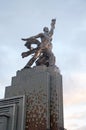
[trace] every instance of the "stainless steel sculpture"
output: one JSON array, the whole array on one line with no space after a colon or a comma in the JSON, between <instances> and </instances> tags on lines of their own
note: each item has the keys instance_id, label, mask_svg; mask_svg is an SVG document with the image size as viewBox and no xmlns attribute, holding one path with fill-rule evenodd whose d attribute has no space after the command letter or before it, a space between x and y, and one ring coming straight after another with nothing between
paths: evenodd
<instances>
[{"instance_id":1,"label":"stainless steel sculpture","mask_svg":"<svg viewBox=\"0 0 86 130\"><path fill-rule=\"evenodd\" d=\"M33 64L35 61L36 65L36 66L41 65L51 66L55 65L55 57L52 51L52 36L54 32L55 27L56 19L52 19L51 22L51 27L49 31L48 27L44 27L43 30L44 32L43 33L39 33L38 35L27 38L22 38L23 41L26 41L25 46L30 50L26 52L23 52L22 54L22 58L26 57L30 55L34 54L33 56L29 61L24 68L30 68ZM38 46L36 48L32 48L32 46L30 45L35 44ZM39 37L41 41L38 40Z\"/></svg>"}]
</instances>

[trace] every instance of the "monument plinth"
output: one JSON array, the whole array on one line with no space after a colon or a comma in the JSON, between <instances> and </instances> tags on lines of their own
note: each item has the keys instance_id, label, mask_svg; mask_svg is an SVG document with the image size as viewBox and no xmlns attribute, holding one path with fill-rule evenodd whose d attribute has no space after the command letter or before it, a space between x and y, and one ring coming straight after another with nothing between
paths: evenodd
<instances>
[{"instance_id":1,"label":"monument plinth","mask_svg":"<svg viewBox=\"0 0 86 130\"><path fill-rule=\"evenodd\" d=\"M54 130L58 130L61 128L63 128L63 107L62 86L62 77L59 70L56 66L50 67L43 66L39 66L30 69L26 69L19 71L17 71L17 75L16 76L12 78L12 81L11 86L7 87L6 88L5 98L10 98L18 96L25 95L26 98L25 105L26 110L25 111L26 115L24 116L26 117L25 122L25 130L47 130L45 129Z\"/></svg>"}]
</instances>

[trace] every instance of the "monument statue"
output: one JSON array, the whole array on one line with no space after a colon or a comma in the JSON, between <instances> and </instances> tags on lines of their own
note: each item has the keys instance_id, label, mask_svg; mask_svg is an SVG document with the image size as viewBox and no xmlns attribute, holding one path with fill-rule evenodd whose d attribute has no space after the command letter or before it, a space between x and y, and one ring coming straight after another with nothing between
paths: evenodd
<instances>
[{"instance_id":1,"label":"monument statue","mask_svg":"<svg viewBox=\"0 0 86 130\"><path fill-rule=\"evenodd\" d=\"M51 26L50 30L46 27L43 28L44 33L39 33L38 35L30 37L31 38L23 38L22 40L26 42L25 45L29 50L27 52L23 52L22 54L22 58L29 56L33 56L32 57L28 62L24 68L28 68L32 67L35 62L36 66L30 69L26 69L18 70L15 76L13 76L11 81L11 85L6 87L5 92L5 97L4 99L0 99L0 130L65 130L64 127L63 106L63 94L62 77L62 73L61 75L59 69L55 64L55 57L52 51L52 38L54 31L55 27L56 19L52 19L51 22Z\"/></svg>"},{"instance_id":2,"label":"monument statue","mask_svg":"<svg viewBox=\"0 0 86 130\"><path fill-rule=\"evenodd\" d=\"M34 54L30 60L29 61L24 68L30 68L33 64L35 61L36 65L36 66L41 65L51 66L55 65L55 57L52 51L52 37L55 27L56 19L52 19L51 22L51 27L49 31L48 27L44 27L43 30L44 32L43 33L39 33L38 35L27 38L22 38L23 41L26 41L25 46L30 50L26 52L24 52L21 54L23 59L25 57L26 57L30 55ZM34 44L38 45L34 48L30 45ZM41 41L38 40L39 37Z\"/></svg>"}]
</instances>

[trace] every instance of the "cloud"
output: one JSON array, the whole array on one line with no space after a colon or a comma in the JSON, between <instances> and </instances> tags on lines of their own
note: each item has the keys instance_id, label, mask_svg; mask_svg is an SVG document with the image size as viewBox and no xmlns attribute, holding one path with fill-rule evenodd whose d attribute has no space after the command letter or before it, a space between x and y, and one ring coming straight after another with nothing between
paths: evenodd
<instances>
[{"instance_id":1,"label":"cloud","mask_svg":"<svg viewBox=\"0 0 86 130\"><path fill-rule=\"evenodd\" d=\"M72 114L70 112L70 115L65 118L68 120L70 119L71 120L73 119L76 120L74 119L81 120L83 119L84 121L84 117L86 120L86 111L82 112L84 111L80 112L76 112Z\"/></svg>"},{"instance_id":2,"label":"cloud","mask_svg":"<svg viewBox=\"0 0 86 130\"><path fill-rule=\"evenodd\" d=\"M79 128L79 125L74 123L70 123L72 124L68 124L66 128L68 129L66 130L86 130L86 126L84 125L85 126L80 126Z\"/></svg>"},{"instance_id":3,"label":"cloud","mask_svg":"<svg viewBox=\"0 0 86 130\"><path fill-rule=\"evenodd\" d=\"M73 113L72 108L71 111L65 117L64 123L65 123L65 128L67 128L68 130L76 130L77 129L78 130L79 129L80 130L80 128L84 128L84 127L81 127L85 125L85 121L86 121L86 110L84 112L83 111L81 112L79 111L79 108L77 108L77 111L75 111L75 113ZM77 111L78 111L78 112ZM82 130L82 129L81 130Z\"/></svg>"},{"instance_id":4,"label":"cloud","mask_svg":"<svg viewBox=\"0 0 86 130\"><path fill-rule=\"evenodd\" d=\"M77 72L79 73L73 73L71 76L67 75L70 77L64 77L64 81L63 79L64 85L64 104L67 105L74 105L75 104L76 105L84 103L86 103L86 92L85 94L86 90L86 86L85 88L86 80L86 73L81 73Z\"/></svg>"},{"instance_id":5,"label":"cloud","mask_svg":"<svg viewBox=\"0 0 86 130\"><path fill-rule=\"evenodd\" d=\"M64 81L63 79L64 89L64 116L65 128L67 128L69 130L77 130L75 129L79 130L79 129L82 130L82 129L80 129L82 124L83 126L85 125L86 115L86 86L85 88L86 82L86 74L85 72L81 72L77 71L79 72L72 72L68 75L64 75ZM84 130L84 126L83 129L83 130Z\"/></svg>"},{"instance_id":6,"label":"cloud","mask_svg":"<svg viewBox=\"0 0 86 130\"><path fill-rule=\"evenodd\" d=\"M78 125L77 123L69 123L64 127L68 130L77 130L75 129L79 126Z\"/></svg>"},{"instance_id":7,"label":"cloud","mask_svg":"<svg viewBox=\"0 0 86 130\"><path fill-rule=\"evenodd\" d=\"M86 89L81 90L83 89L75 89L77 90L73 89L73 90L64 96L64 101L65 105L74 105L75 104L76 105L86 103Z\"/></svg>"},{"instance_id":8,"label":"cloud","mask_svg":"<svg viewBox=\"0 0 86 130\"><path fill-rule=\"evenodd\" d=\"M83 127L80 127L74 130L86 130L86 126L81 126Z\"/></svg>"}]
</instances>

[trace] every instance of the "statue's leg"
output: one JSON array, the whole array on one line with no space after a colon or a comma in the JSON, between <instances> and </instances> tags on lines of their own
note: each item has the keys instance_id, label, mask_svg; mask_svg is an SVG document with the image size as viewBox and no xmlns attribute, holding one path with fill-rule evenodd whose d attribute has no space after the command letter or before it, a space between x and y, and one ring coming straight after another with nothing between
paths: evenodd
<instances>
[{"instance_id":1,"label":"statue's leg","mask_svg":"<svg viewBox=\"0 0 86 130\"><path fill-rule=\"evenodd\" d=\"M35 49L31 50L26 52L24 52L20 55L22 55L22 58L24 58L30 55L31 53L32 55L35 51Z\"/></svg>"},{"instance_id":2,"label":"statue's leg","mask_svg":"<svg viewBox=\"0 0 86 130\"><path fill-rule=\"evenodd\" d=\"M29 61L26 65L25 68L30 68L37 58L40 56L41 50L38 50L35 54Z\"/></svg>"},{"instance_id":3,"label":"statue's leg","mask_svg":"<svg viewBox=\"0 0 86 130\"><path fill-rule=\"evenodd\" d=\"M51 52L49 56L49 66L51 66L55 65L55 57L53 53Z\"/></svg>"},{"instance_id":4,"label":"statue's leg","mask_svg":"<svg viewBox=\"0 0 86 130\"><path fill-rule=\"evenodd\" d=\"M43 53L36 62L37 67L39 65L44 65L48 66L47 63L49 59L49 57L44 53Z\"/></svg>"},{"instance_id":5,"label":"statue's leg","mask_svg":"<svg viewBox=\"0 0 86 130\"><path fill-rule=\"evenodd\" d=\"M30 68L35 61L36 60L35 57L32 57L26 65L25 68Z\"/></svg>"},{"instance_id":6,"label":"statue's leg","mask_svg":"<svg viewBox=\"0 0 86 130\"><path fill-rule=\"evenodd\" d=\"M38 66L43 64L44 57L45 56L41 55L36 62L37 67Z\"/></svg>"}]
</instances>

